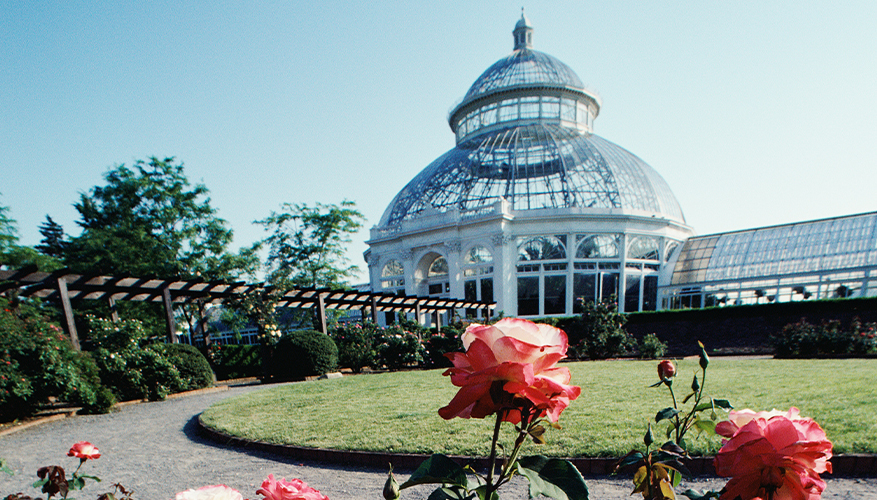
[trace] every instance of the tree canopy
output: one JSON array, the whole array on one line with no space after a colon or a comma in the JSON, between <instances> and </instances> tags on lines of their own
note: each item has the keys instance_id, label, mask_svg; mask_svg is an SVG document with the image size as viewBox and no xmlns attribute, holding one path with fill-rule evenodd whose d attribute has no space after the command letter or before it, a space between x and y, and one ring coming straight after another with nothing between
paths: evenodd
<instances>
[{"instance_id":1,"label":"tree canopy","mask_svg":"<svg viewBox=\"0 0 877 500\"><path fill-rule=\"evenodd\" d=\"M305 204L282 204L282 212L273 212L265 219L256 222L272 234L259 243L269 248L266 265L268 282L278 286L339 287L346 285L346 281L358 271L357 266L349 264L344 247L351 241L350 236L360 228L365 218L355 207L355 202L345 200L339 205L318 203L312 207Z\"/></svg>"},{"instance_id":2,"label":"tree canopy","mask_svg":"<svg viewBox=\"0 0 877 500\"><path fill-rule=\"evenodd\" d=\"M106 186L94 186L88 193L83 193L74 205L80 216L77 223L82 229L81 235L71 239L64 250L65 265L81 272L121 275L215 279L230 279L254 265L255 256L251 251L233 255L226 250L232 240L233 232L210 204L209 191L203 184L190 185L182 164L171 158L159 159L153 156L148 161L138 160L130 168L122 164L105 173ZM56 229L47 227L51 234Z\"/></svg>"}]
</instances>

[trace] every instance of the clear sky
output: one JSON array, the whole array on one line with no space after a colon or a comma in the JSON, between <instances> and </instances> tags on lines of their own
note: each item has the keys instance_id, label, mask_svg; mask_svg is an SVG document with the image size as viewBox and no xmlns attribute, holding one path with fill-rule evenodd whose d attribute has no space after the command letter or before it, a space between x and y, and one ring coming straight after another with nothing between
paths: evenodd
<instances>
[{"instance_id":1,"label":"clear sky","mask_svg":"<svg viewBox=\"0 0 877 500\"><path fill-rule=\"evenodd\" d=\"M265 236L253 223L286 203L355 201L368 220L350 248L350 259L364 269L364 241L395 194L424 167L455 144L446 114L485 69L512 50L512 30L523 5L534 28L534 47L567 63L604 101L594 132L640 156L665 178L681 203L688 223L703 234L837 216L877 210L877 2L755 1L624 2L534 1L351 2L347 1L181 1L0 1L0 202L18 222L22 245L39 243L38 227L48 213L72 235L79 234L73 204L113 166L153 156L179 158L191 182L203 182L211 192L211 203L235 231L235 249Z\"/></svg>"}]
</instances>

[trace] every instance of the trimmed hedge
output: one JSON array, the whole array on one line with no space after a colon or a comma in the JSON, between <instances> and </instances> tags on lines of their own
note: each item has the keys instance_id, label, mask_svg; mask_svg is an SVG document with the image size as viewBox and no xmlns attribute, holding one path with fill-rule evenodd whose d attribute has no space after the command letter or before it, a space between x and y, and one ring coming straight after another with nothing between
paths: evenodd
<instances>
[{"instance_id":1,"label":"trimmed hedge","mask_svg":"<svg viewBox=\"0 0 877 500\"><path fill-rule=\"evenodd\" d=\"M301 380L307 377L323 375L337 369L338 359L338 350L332 339L320 332L313 330L303 330L289 333L280 339L275 345L270 364L270 374L274 379L286 381L291 380Z\"/></svg>"},{"instance_id":2,"label":"trimmed hedge","mask_svg":"<svg viewBox=\"0 0 877 500\"><path fill-rule=\"evenodd\" d=\"M205 356L195 347L191 345L190 344L164 344L163 348L165 356L178 371L182 382L180 388L182 391L199 389L208 387L212 385L214 381L214 375L210 365Z\"/></svg>"}]
</instances>

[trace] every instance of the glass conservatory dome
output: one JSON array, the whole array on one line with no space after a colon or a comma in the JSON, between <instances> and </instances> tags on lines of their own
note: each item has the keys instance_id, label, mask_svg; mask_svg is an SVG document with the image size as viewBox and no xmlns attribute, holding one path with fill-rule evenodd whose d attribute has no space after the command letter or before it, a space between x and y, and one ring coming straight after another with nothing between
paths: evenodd
<instances>
[{"instance_id":1,"label":"glass conservatory dome","mask_svg":"<svg viewBox=\"0 0 877 500\"><path fill-rule=\"evenodd\" d=\"M457 145L429 165L400 191L383 214L378 227L393 226L424 213L445 212L455 209L470 211L489 207L504 198L514 210L562 208L632 209L684 223L683 213L674 195L662 177L641 159L615 144L593 134L593 122L599 112L600 102L596 94L585 89L580 79L568 66L553 57L532 49L532 26L523 14L513 32L515 40L514 52L493 65L476 80L462 101L450 112L449 123L457 138Z\"/></svg>"}]
</instances>

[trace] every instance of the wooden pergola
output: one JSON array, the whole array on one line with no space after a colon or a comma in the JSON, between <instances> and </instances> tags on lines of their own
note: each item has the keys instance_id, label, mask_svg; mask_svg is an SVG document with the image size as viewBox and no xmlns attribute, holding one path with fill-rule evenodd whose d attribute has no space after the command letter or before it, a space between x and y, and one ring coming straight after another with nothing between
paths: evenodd
<instances>
[{"instance_id":1,"label":"wooden pergola","mask_svg":"<svg viewBox=\"0 0 877 500\"><path fill-rule=\"evenodd\" d=\"M124 300L163 303L169 342L178 343L173 308L173 304L186 304L199 301L203 304L217 304L249 294L277 290L263 284L249 284L238 282L145 278L74 274L65 269L50 273L40 272L32 266L16 270L0 270L0 294L15 289L21 297L35 297L59 303L63 313L63 326L77 351L80 347L73 316L72 302L82 300L104 300L113 310L115 302ZM408 296L351 290L320 288L291 288L274 297L278 308L313 309L320 321L322 332L327 334L326 310L361 310L363 319L369 316L376 322L378 312L414 313L419 322L424 313L435 314L437 327L441 312L457 309L481 309L487 317L495 307L495 303L469 301L446 298Z\"/></svg>"}]
</instances>

